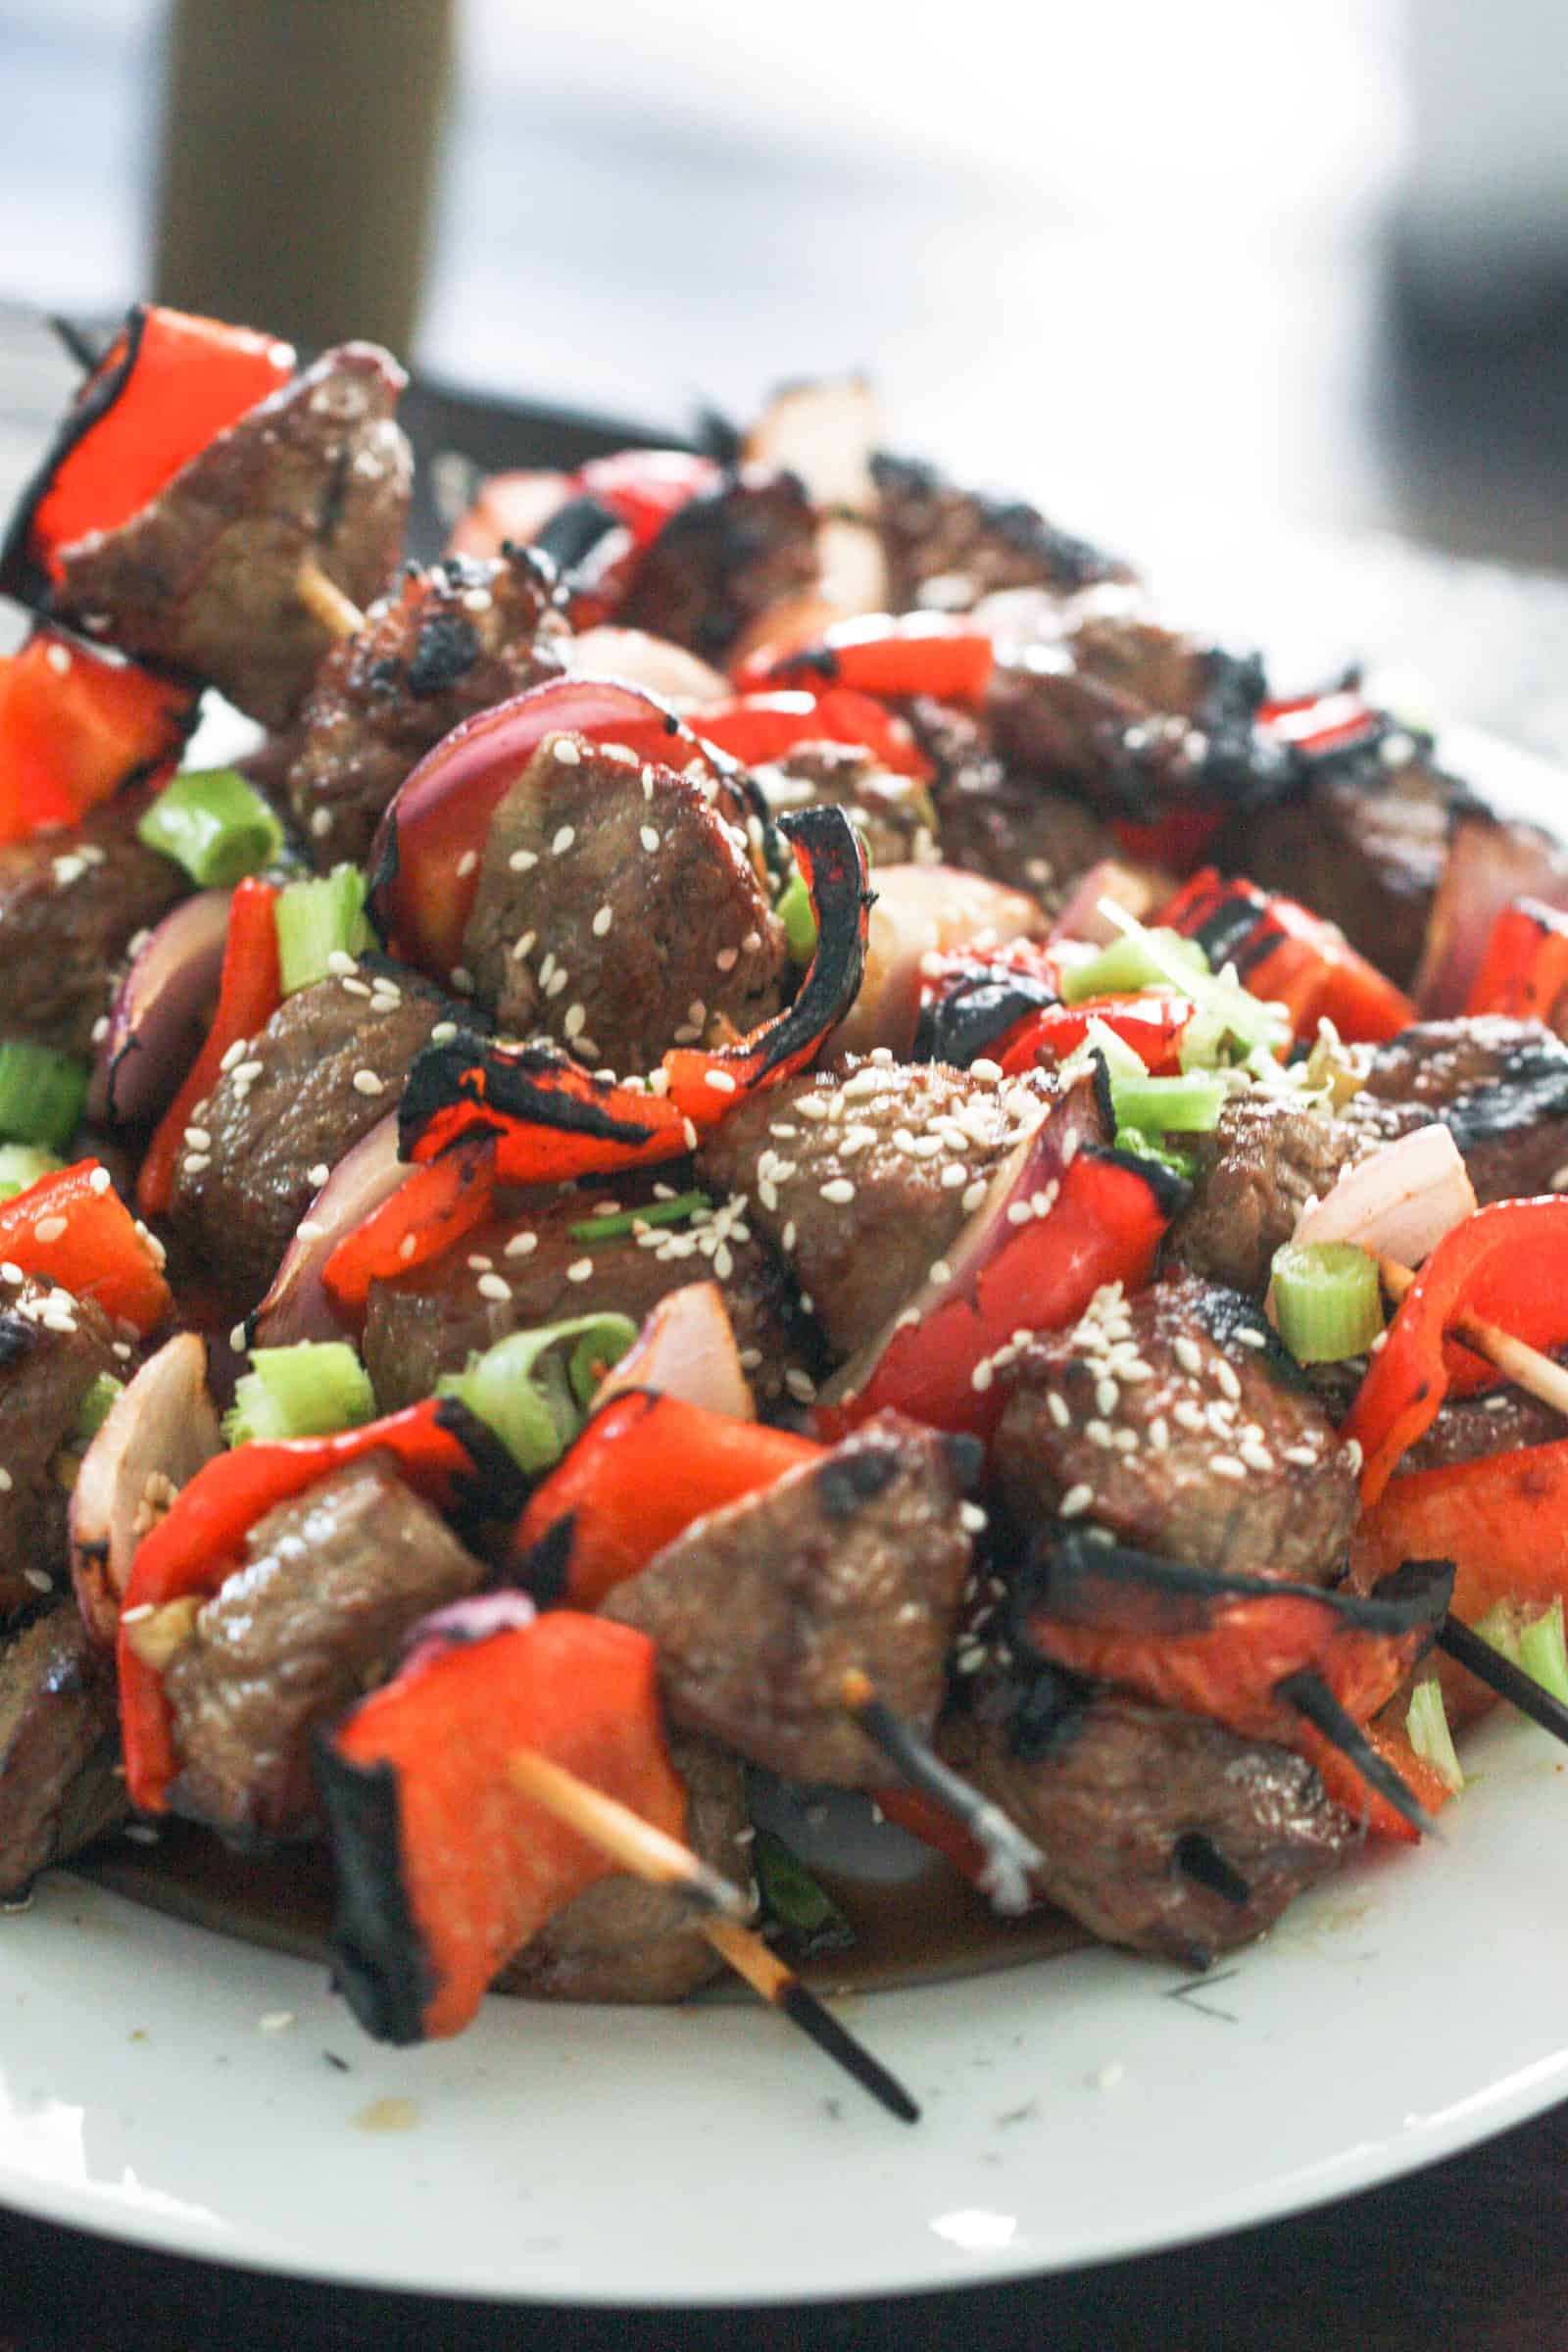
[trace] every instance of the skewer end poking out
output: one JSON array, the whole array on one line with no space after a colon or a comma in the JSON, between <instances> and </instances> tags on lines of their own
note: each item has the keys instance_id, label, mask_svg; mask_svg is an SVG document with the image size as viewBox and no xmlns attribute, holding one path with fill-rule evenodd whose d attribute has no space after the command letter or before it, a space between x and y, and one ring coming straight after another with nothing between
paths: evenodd
<instances>
[{"instance_id":1,"label":"skewer end poking out","mask_svg":"<svg viewBox=\"0 0 1568 2352\"><path fill-rule=\"evenodd\" d=\"M358 634L365 625L365 616L361 610L327 574L312 557L307 557L300 566L295 583L299 598L321 627L335 638L346 638Z\"/></svg>"}]
</instances>

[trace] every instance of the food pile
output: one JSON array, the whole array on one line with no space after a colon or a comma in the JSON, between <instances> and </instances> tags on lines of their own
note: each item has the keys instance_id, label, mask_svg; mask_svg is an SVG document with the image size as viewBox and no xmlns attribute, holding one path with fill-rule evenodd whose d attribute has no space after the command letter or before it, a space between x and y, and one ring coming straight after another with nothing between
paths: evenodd
<instances>
[{"instance_id":1,"label":"food pile","mask_svg":"<svg viewBox=\"0 0 1568 2352\"><path fill-rule=\"evenodd\" d=\"M138 307L88 371L0 553L0 587L32 615L0 695L0 1896L127 1818L178 1814L240 1845L324 1840L336 1884L335 1979L368 2031L400 2041L459 2032L493 1981L575 1998L677 1999L721 1966L697 1897L751 1881L755 1775L863 1792L1006 1906L1056 1904L1110 1942L1196 1965L1257 1935L1369 1837L1413 1839L1463 1781L1451 1736L1492 1694L1440 1646L1465 1625L1526 1684L1567 1699L1568 1433L1547 1396L1568 1319L1568 853L1489 810L1351 677L1303 695L1157 615L1133 570L1042 518L882 452L863 386L797 386L744 435L489 480L433 566L402 561L412 469L390 357L352 343L304 368L270 336ZM630 1875L564 1805L584 1788L665 1836L677 1876ZM268 730L241 768L181 768L182 746L209 688Z\"/></svg>"}]
</instances>

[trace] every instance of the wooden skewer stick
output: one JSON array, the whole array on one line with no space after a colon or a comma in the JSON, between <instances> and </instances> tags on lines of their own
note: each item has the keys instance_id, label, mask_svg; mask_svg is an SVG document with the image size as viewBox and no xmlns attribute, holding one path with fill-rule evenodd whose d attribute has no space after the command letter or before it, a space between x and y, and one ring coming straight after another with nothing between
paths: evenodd
<instances>
[{"instance_id":1,"label":"wooden skewer stick","mask_svg":"<svg viewBox=\"0 0 1568 2352\"><path fill-rule=\"evenodd\" d=\"M994 1803L950 1768L916 1730L879 1698L868 1675L853 1668L842 1677L840 1692L843 1703L864 1732L889 1757L905 1780L949 1815L975 1840L987 1858L980 1884L1000 1912L1017 1916L1032 1902L1030 1876L1046 1870L1046 1859L1035 1843Z\"/></svg>"},{"instance_id":2,"label":"wooden skewer stick","mask_svg":"<svg viewBox=\"0 0 1568 2352\"><path fill-rule=\"evenodd\" d=\"M1486 1319L1463 1313L1451 1326L1454 1335L1494 1363L1509 1380L1568 1418L1568 1370L1540 1350L1519 1340ZM1380 1255L1378 1265L1383 1286L1396 1300L1402 1299L1417 1278L1412 1270L1396 1260Z\"/></svg>"},{"instance_id":3,"label":"wooden skewer stick","mask_svg":"<svg viewBox=\"0 0 1568 2352\"><path fill-rule=\"evenodd\" d=\"M1300 1668L1275 1685L1275 1696L1296 1709L1316 1731L1347 1757L1372 1788L1423 1836L1435 1833L1434 1821L1395 1768L1380 1755L1317 1673L1309 1668Z\"/></svg>"},{"instance_id":4,"label":"wooden skewer stick","mask_svg":"<svg viewBox=\"0 0 1568 2352\"><path fill-rule=\"evenodd\" d=\"M346 638L358 633L365 627L365 613L327 574L312 557L307 557L300 566L295 584L300 599L319 624L333 637Z\"/></svg>"},{"instance_id":5,"label":"wooden skewer stick","mask_svg":"<svg viewBox=\"0 0 1568 2352\"><path fill-rule=\"evenodd\" d=\"M699 1911L694 1924L730 1967L901 2121L916 2123L920 2110L902 2084L843 2027L759 1936L742 1924L751 1907L735 1887L685 1847L624 1806L541 1755L519 1750L508 1760L513 1783L637 1876L685 1892ZM726 1900L714 1904L710 1889L723 1888ZM732 1896L740 1896L740 1918L735 1917Z\"/></svg>"},{"instance_id":6,"label":"wooden skewer stick","mask_svg":"<svg viewBox=\"0 0 1568 2352\"><path fill-rule=\"evenodd\" d=\"M1568 1709L1531 1676L1462 1623L1450 1616L1437 1636L1437 1645L1492 1690L1558 1739L1568 1743Z\"/></svg>"}]
</instances>

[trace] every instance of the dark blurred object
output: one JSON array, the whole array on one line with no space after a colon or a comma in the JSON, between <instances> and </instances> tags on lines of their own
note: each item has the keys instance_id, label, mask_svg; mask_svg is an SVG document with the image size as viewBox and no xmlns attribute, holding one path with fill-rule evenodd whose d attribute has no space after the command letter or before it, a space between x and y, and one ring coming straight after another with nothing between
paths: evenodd
<instances>
[{"instance_id":1,"label":"dark blurred object","mask_svg":"<svg viewBox=\"0 0 1568 2352\"><path fill-rule=\"evenodd\" d=\"M412 346L422 291L436 161L450 92L454 0L175 0L169 25L154 270L156 298L188 310L260 323L310 348L325 345L350 332L407 354Z\"/></svg>"}]
</instances>

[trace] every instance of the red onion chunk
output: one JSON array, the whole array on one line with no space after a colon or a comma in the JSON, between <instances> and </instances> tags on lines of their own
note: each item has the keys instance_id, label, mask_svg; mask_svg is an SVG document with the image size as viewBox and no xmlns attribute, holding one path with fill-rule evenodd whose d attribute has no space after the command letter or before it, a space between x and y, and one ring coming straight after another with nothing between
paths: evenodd
<instances>
[{"instance_id":1,"label":"red onion chunk","mask_svg":"<svg viewBox=\"0 0 1568 2352\"><path fill-rule=\"evenodd\" d=\"M1343 1173L1326 1195L1303 1211L1292 1239L1298 1245L1346 1242L1409 1266L1418 1266L1449 1230L1475 1211L1477 1200L1470 1177L1449 1129L1437 1121L1391 1142Z\"/></svg>"},{"instance_id":2,"label":"red onion chunk","mask_svg":"<svg viewBox=\"0 0 1568 2352\"><path fill-rule=\"evenodd\" d=\"M653 1390L713 1412L748 1421L756 1419L755 1401L739 1356L733 1331L719 1288L710 1281L684 1286L659 1301L648 1315L633 1346L609 1372L594 1396L595 1411L612 1396L629 1389Z\"/></svg>"},{"instance_id":3,"label":"red onion chunk","mask_svg":"<svg viewBox=\"0 0 1568 2352\"><path fill-rule=\"evenodd\" d=\"M265 1348L342 1339L343 1325L322 1283L323 1269L336 1247L400 1187L412 1171L398 1156L398 1120L392 1112L366 1135L340 1161L311 1204L283 1257L271 1287L255 1313L254 1344Z\"/></svg>"},{"instance_id":4,"label":"red onion chunk","mask_svg":"<svg viewBox=\"0 0 1568 2352\"><path fill-rule=\"evenodd\" d=\"M529 1626L539 1613L531 1597L517 1590L502 1590L468 1596L421 1619L407 1636L398 1672L403 1675L420 1670L450 1650Z\"/></svg>"},{"instance_id":5,"label":"red onion chunk","mask_svg":"<svg viewBox=\"0 0 1568 2352\"><path fill-rule=\"evenodd\" d=\"M575 677L609 679L661 696L683 708L723 699L731 692L726 678L687 650L642 630L604 625L589 629L568 641L564 650L567 671Z\"/></svg>"},{"instance_id":6,"label":"red onion chunk","mask_svg":"<svg viewBox=\"0 0 1568 2352\"><path fill-rule=\"evenodd\" d=\"M1475 815L1457 820L1429 920L1425 948L1412 990L1418 1009L1426 1017L1448 1017L1464 1011L1495 921L1513 900L1525 895L1558 911L1568 911L1568 853L1533 826Z\"/></svg>"},{"instance_id":7,"label":"red onion chunk","mask_svg":"<svg viewBox=\"0 0 1568 2352\"><path fill-rule=\"evenodd\" d=\"M1050 943L1068 940L1100 947L1110 945L1120 935L1115 925L1099 911L1102 901L1108 900L1141 923L1175 893L1176 880L1159 868L1102 858L1082 874L1051 926Z\"/></svg>"},{"instance_id":8,"label":"red onion chunk","mask_svg":"<svg viewBox=\"0 0 1568 2352\"><path fill-rule=\"evenodd\" d=\"M897 863L877 868L872 877L874 902L870 911L864 975L856 1003L831 1039L828 1051L865 1054L884 1046L903 1058L912 1047L919 1015L924 956L967 947L982 949L1039 937L1046 926L1038 903L1027 894L954 867Z\"/></svg>"},{"instance_id":9,"label":"red onion chunk","mask_svg":"<svg viewBox=\"0 0 1568 2352\"><path fill-rule=\"evenodd\" d=\"M792 383L775 393L746 440L744 454L748 461L796 473L815 507L860 515L875 513L876 495L870 461L881 437L876 399L868 382L859 376Z\"/></svg>"},{"instance_id":10,"label":"red onion chunk","mask_svg":"<svg viewBox=\"0 0 1568 2352\"><path fill-rule=\"evenodd\" d=\"M133 958L115 996L106 1032L97 1050L87 1102L87 1117L98 1124L151 1125L172 1100L200 1049L217 995L226 936L229 892L213 889L181 902L157 925Z\"/></svg>"},{"instance_id":11,"label":"red onion chunk","mask_svg":"<svg viewBox=\"0 0 1568 2352\"><path fill-rule=\"evenodd\" d=\"M139 1539L200 1467L221 1449L220 1424L208 1387L206 1348L196 1332L178 1333L145 1363L115 1400L84 1455L72 1495L69 1516L69 1547L74 1585L82 1618L93 1641L113 1648L121 1604Z\"/></svg>"}]
</instances>

